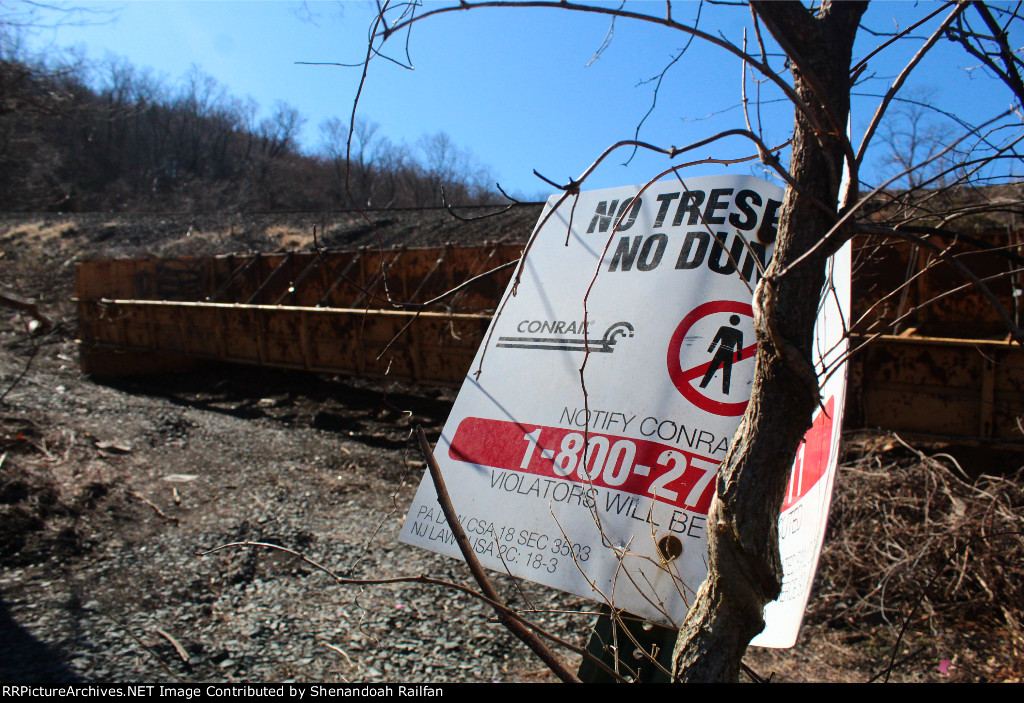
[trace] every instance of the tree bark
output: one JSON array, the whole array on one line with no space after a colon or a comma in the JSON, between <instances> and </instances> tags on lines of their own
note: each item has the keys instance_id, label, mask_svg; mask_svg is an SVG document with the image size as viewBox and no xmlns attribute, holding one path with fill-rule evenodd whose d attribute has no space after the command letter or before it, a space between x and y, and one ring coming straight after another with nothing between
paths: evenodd
<instances>
[{"instance_id":1,"label":"tree bark","mask_svg":"<svg viewBox=\"0 0 1024 703\"><path fill-rule=\"evenodd\" d=\"M811 360L813 330L829 252L823 248L791 270L787 267L816 244L836 221L843 165L849 147L845 133L850 101L852 45L867 2L825 2L815 16L799 3L751 2L754 10L789 56L795 89L808 108L806 113L796 109L790 171L799 189L787 188L781 213L773 261L755 293L755 318L759 345L750 402L719 473L709 519L709 572L681 629L674 652L674 679L678 681L736 681L748 642L764 628L763 608L780 594L782 574L778 545L778 519L794 457L818 404L818 388Z\"/></svg>"}]
</instances>

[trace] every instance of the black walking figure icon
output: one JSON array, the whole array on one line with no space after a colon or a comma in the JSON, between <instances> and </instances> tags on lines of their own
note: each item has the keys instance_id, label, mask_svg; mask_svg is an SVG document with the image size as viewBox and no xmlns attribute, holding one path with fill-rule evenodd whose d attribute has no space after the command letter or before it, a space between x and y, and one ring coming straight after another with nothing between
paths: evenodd
<instances>
[{"instance_id":1,"label":"black walking figure icon","mask_svg":"<svg viewBox=\"0 0 1024 703\"><path fill-rule=\"evenodd\" d=\"M741 360L743 344L743 337L742 332L734 327L740 323L740 317L732 314L729 319L730 326L721 326L707 351L710 352L715 351L712 361L700 384L700 388L706 388L720 367L722 370L722 392L728 396L730 389L732 364Z\"/></svg>"}]
</instances>

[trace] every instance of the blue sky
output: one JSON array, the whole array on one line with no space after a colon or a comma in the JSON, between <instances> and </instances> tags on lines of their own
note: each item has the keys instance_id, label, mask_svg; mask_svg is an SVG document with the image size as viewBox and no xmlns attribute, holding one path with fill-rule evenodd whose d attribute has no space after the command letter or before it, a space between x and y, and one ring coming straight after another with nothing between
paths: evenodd
<instances>
[{"instance_id":1,"label":"blue sky","mask_svg":"<svg viewBox=\"0 0 1024 703\"><path fill-rule=\"evenodd\" d=\"M685 42L686 36L665 28L618 20L610 44L596 60L591 61L609 32L609 18L555 10L482 9L429 18L414 26L410 40L412 72L379 58L371 63L358 114L380 124L379 134L415 149L417 138L443 130L488 166L505 189L535 196L551 189L532 175L532 168L561 183L581 173L604 148L619 139L630 138L651 102L652 87L637 84L658 74ZM92 61L111 53L162 75L173 85L195 65L224 85L231 94L256 100L266 116L280 99L295 107L308 119L301 137L304 148L315 149L319 142L318 124L332 116L348 119L360 77L359 68L300 65L300 61L357 63L363 58L375 4L366 2L153 1L76 3L96 12L89 21L36 30L31 45L52 52L77 45ZM740 97L741 63L735 58L698 40L666 77L657 105L640 136L658 145L681 145L743 124ZM989 85L980 70L967 71L975 63L945 41L911 80L912 90L971 120L1009 105L1008 92ZM666 158L643 155L627 167L611 158L588 183L593 188L640 183L670 165ZM741 44L750 13L745 8L704 6L701 27ZM875 2L865 23L877 29L890 29L935 8L934 4ZM880 78L862 89L880 91L921 42L914 40L885 52L871 67ZM763 106L767 142L783 141L789 131L793 113L783 104ZM701 151L700 156L736 156L750 152L747 145L737 142ZM853 132L862 131L871 116L867 99L855 105ZM674 3L674 18L690 23L698 10L697 2ZM665 3L634 1L627 6L640 11L660 12ZM404 57L403 35L385 45L386 53ZM728 171L761 175L759 167L733 166ZM723 172L723 167L698 167L692 175ZM862 55L873 40L868 36L857 52Z\"/></svg>"}]
</instances>

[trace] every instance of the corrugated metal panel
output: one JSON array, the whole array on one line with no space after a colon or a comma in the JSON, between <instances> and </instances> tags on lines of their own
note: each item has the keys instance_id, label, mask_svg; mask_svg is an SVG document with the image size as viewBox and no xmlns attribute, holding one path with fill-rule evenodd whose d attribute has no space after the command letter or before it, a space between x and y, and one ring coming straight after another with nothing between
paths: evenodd
<instances>
[{"instance_id":1,"label":"corrugated metal panel","mask_svg":"<svg viewBox=\"0 0 1024 703\"><path fill-rule=\"evenodd\" d=\"M83 371L98 374L141 373L151 361L155 371L171 368L168 354L260 365L402 379L450 386L461 383L486 329L492 311L511 277L511 270L502 271L455 294L430 311L394 310L391 301L420 302L435 298L476 275L518 258L521 250L517 244L468 248L453 247L313 253L282 253L198 258L88 261L75 268Z\"/></svg>"},{"instance_id":2,"label":"corrugated metal panel","mask_svg":"<svg viewBox=\"0 0 1024 703\"><path fill-rule=\"evenodd\" d=\"M855 358L851 374L851 386L864 425L920 434L1019 441L1024 437L1017 420L1024 417L1024 350L1019 345L996 341L922 337L883 336L874 340Z\"/></svg>"}]
</instances>

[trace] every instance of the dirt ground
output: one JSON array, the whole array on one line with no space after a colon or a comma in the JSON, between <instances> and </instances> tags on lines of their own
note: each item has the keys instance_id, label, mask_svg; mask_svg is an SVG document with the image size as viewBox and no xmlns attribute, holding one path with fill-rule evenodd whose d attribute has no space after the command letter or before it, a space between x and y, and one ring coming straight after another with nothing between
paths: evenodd
<instances>
[{"instance_id":1,"label":"dirt ground","mask_svg":"<svg viewBox=\"0 0 1024 703\"><path fill-rule=\"evenodd\" d=\"M309 220L234 223L229 231L163 215L163 226L99 215L91 219L13 218L0 227L0 292L37 300L55 327L31 332L29 316L0 308L0 681L550 681L554 679L479 601L422 583L340 587L316 563L350 579L427 575L470 584L463 564L397 544L396 535L424 465L408 438L417 424L436 437L454 397L450 390L261 369L205 366L187 374L113 380L87 378L78 371L71 284L73 262L86 256L272 249L310 234ZM910 448L885 435L850 432L821 569L798 647L784 651L751 649L746 663L761 676L778 681L868 681L890 670L893 681L1019 681L1024 672L1024 594L1019 571L1024 513L1019 455L1011 453L967 466L962 477L936 448ZM542 587L498 579L500 590L534 619L578 645L585 643L595 605ZM202 552L243 541L278 544L313 561L268 548L231 547L202 557Z\"/></svg>"}]
</instances>

